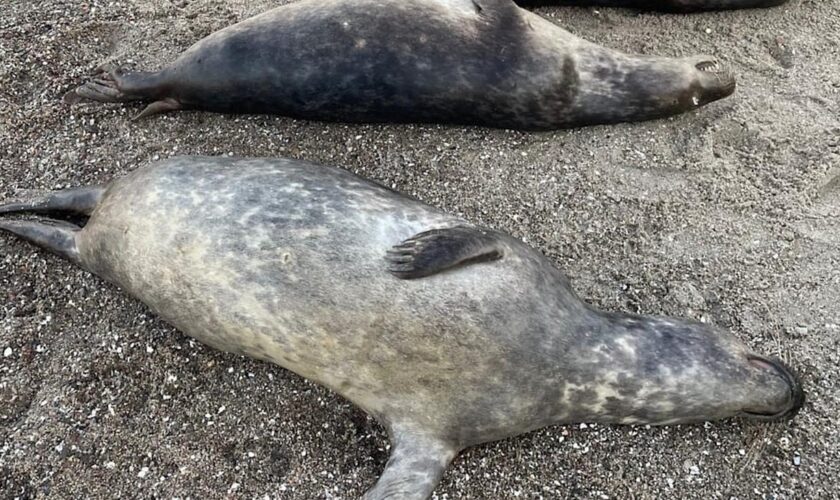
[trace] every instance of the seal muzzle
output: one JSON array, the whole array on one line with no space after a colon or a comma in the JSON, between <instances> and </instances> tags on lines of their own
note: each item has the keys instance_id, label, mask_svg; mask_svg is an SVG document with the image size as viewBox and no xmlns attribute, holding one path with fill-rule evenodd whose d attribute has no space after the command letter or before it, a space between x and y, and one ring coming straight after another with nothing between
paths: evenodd
<instances>
[{"instance_id":1,"label":"seal muzzle","mask_svg":"<svg viewBox=\"0 0 840 500\"><path fill-rule=\"evenodd\" d=\"M754 367L761 370L768 370L772 371L786 383L789 389L789 396L786 404L784 404L780 410L774 412L747 410L742 411L743 416L750 419L768 421L778 421L789 420L796 416L804 404L805 398L805 394L799 376L792 370L779 360L775 358L769 358L751 354L748 358L749 363Z\"/></svg>"}]
</instances>

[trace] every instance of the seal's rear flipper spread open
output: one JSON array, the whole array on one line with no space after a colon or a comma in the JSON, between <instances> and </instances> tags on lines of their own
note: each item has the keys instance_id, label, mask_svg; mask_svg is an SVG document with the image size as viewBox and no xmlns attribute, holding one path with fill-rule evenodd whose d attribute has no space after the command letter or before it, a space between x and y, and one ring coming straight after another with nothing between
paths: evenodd
<instances>
[{"instance_id":1,"label":"seal's rear flipper spread open","mask_svg":"<svg viewBox=\"0 0 840 500\"><path fill-rule=\"evenodd\" d=\"M161 73L151 72L128 72L120 68L106 67L97 68L97 73L93 79L68 92L64 96L64 102L71 105L83 101L92 101L106 103L121 103L137 101L153 101L143 111L133 118L134 120L169 111L179 110L184 108L176 98L162 96Z\"/></svg>"},{"instance_id":2,"label":"seal's rear flipper spread open","mask_svg":"<svg viewBox=\"0 0 840 500\"><path fill-rule=\"evenodd\" d=\"M438 229L420 233L389 249L386 255L389 272L402 279L413 279L429 276L457 266L500 259L503 255L503 243L494 231L464 226L457 226L452 228Z\"/></svg>"}]
</instances>

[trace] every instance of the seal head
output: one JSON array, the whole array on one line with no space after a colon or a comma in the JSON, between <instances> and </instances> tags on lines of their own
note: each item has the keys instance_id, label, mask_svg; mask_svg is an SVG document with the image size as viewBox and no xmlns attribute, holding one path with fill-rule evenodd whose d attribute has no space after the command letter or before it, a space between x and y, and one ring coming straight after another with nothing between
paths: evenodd
<instances>
[{"instance_id":1,"label":"seal head","mask_svg":"<svg viewBox=\"0 0 840 500\"><path fill-rule=\"evenodd\" d=\"M599 421L625 423L669 424L713 420L736 416L762 420L780 420L793 417L803 405L804 395L798 377L779 360L761 356L748 349L731 334L705 324L684 320L595 312L583 330L592 337L589 352L582 350L576 352L578 368L588 367L578 378L600 382L593 385L591 394L578 393L579 397L588 397L599 410Z\"/></svg>"}]
</instances>

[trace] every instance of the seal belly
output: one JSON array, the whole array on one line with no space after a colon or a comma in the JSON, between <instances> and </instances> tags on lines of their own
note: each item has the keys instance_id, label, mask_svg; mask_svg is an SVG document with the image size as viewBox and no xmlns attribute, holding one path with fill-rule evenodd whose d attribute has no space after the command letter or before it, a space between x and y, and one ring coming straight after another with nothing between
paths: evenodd
<instances>
[{"instance_id":1,"label":"seal belly","mask_svg":"<svg viewBox=\"0 0 840 500\"><path fill-rule=\"evenodd\" d=\"M447 393L468 352L481 352L485 332L477 319L482 307L479 300L463 300L463 279L446 278L434 288L424 283L407 283L387 274L384 256L389 247L427 228L451 225L456 219L337 170L287 164L281 170L256 159L202 170L206 165L175 161L155 169L141 169L114 184L84 230L80 243L86 266L146 303L154 312L189 335L216 348L274 362L333 389L375 414L383 412L383 393L398 408L401 393L423 401L422 391L414 387L418 378L425 382L429 401ZM440 311L441 316L416 308L418 300ZM486 347L471 363L479 363L493 351ZM454 314L467 318L456 325L446 321ZM406 362L415 367L406 373ZM445 357L440 350L453 351Z\"/></svg>"}]
</instances>

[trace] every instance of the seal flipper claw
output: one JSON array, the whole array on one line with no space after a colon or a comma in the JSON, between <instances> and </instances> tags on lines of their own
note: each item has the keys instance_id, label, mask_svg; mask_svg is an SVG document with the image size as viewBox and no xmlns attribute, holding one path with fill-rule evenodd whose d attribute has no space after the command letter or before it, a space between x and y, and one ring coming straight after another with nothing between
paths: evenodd
<instances>
[{"instance_id":1,"label":"seal flipper claw","mask_svg":"<svg viewBox=\"0 0 840 500\"><path fill-rule=\"evenodd\" d=\"M386 255L389 272L402 279L414 279L428 276L465 264L502 259L504 247L497 233L483 229L465 226L457 226L449 228L432 230L420 233L389 249Z\"/></svg>"},{"instance_id":2,"label":"seal flipper claw","mask_svg":"<svg viewBox=\"0 0 840 500\"><path fill-rule=\"evenodd\" d=\"M446 468L457 453L456 448L441 440L421 434L408 432L395 434L392 440L392 449L390 457L382 474L374 487L363 496L362 500L427 500L439 482Z\"/></svg>"},{"instance_id":3,"label":"seal flipper claw","mask_svg":"<svg viewBox=\"0 0 840 500\"><path fill-rule=\"evenodd\" d=\"M32 243L69 260L77 265L81 265L79 252L76 244L75 235L82 229L77 226L64 222L45 219L40 221L20 220L0 220L0 229L16 235Z\"/></svg>"},{"instance_id":4,"label":"seal flipper claw","mask_svg":"<svg viewBox=\"0 0 840 500\"><path fill-rule=\"evenodd\" d=\"M150 104L139 114L132 118L132 121L137 121L146 117L158 114L182 109L182 106L180 102L173 98L167 98L162 100L156 101Z\"/></svg>"}]
</instances>

